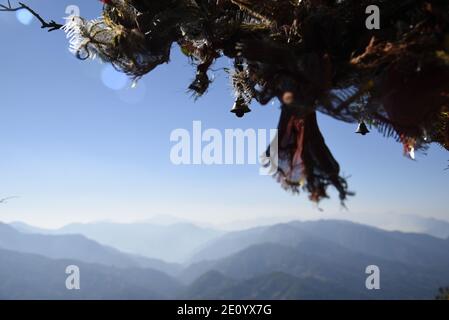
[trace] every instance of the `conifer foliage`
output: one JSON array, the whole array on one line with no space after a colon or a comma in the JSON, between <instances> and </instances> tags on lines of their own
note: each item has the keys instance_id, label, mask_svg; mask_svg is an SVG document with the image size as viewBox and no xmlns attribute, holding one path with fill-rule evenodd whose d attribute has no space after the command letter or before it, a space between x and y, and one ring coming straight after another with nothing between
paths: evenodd
<instances>
[{"instance_id":1,"label":"conifer foliage","mask_svg":"<svg viewBox=\"0 0 449 320\"><path fill-rule=\"evenodd\" d=\"M345 178L341 177L339 165L326 145L317 123L316 113L321 112L341 121L360 124L358 133L367 134L369 129L376 129L402 143L405 154L413 158L415 151L426 148L430 143L437 143L449 150L449 2L442 0L167 0L109 0L104 2L102 17L96 20L87 20L77 16L69 17L62 28L70 39L70 49L81 59L96 57L113 64L116 68L137 80L158 66L170 62L170 54L177 44L196 68L194 79L188 88L198 97L206 93L211 82L209 71L215 60L225 57L232 59L233 69L228 71L235 93L234 111L239 117L250 111L249 105L254 101L264 105L274 99L280 100L282 112L279 124L277 178L283 187L296 193L305 190L314 202L327 197L328 186L335 186L343 202L350 193ZM368 13L367 8L374 5L380 10L380 27L372 29L367 26ZM267 158L273 160L275 156L267 151ZM5 10L14 8L9 5L2 6Z\"/></svg>"}]
</instances>

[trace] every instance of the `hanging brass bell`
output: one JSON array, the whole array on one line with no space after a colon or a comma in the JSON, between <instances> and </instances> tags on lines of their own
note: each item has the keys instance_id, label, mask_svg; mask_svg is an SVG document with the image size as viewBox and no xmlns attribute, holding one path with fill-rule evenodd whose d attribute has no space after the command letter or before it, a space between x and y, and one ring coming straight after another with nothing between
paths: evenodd
<instances>
[{"instance_id":1,"label":"hanging brass bell","mask_svg":"<svg viewBox=\"0 0 449 320\"><path fill-rule=\"evenodd\" d=\"M242 97L238 97L231 110L232 113L236 114L237 117L241 118L247 113L251 112L251 110L246 102Z\"/></svg>"},{"instance_id":2,"label":"hanging brass bell","mask_svg":"<svg viewBox=\"0 0 449 320\"><path fill-rule=\"evenodd\" d=\"M360 134L364 136L368 134L369 132L370 134L370 132L365 122L363 121L359 123L357 130L355 133Z\"/></svg>"}]
</instances>

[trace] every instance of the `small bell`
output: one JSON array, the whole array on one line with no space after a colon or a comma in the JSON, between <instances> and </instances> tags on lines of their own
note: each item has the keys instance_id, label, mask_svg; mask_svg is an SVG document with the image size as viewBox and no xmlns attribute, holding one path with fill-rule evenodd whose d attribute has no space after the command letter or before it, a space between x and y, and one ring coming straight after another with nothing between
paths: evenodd
<instances>
[{"instance_id":1,"label":"small bell","mask_svg":"<svg viewBox=\"0 0 449 320\"><path fill-rule=\"evenodd\" d=\"M251 110L245 101L242 97L238 97L232 108L231 112L235 114L236 114L237 117L241 118L247 113L251 112Z\"/></svg>"},{"instance_id":2,"label":"small bell","mask_svg":"<svg viewBox=\"0 0 449 320\"><path fill-rule=\"evenodd\" d=\"M355 133L360 134L364 136L368 134L369 132L370 134L370 132L365 122L363 121L359 123L357 130Z\"/></svg>"}]
</instances>

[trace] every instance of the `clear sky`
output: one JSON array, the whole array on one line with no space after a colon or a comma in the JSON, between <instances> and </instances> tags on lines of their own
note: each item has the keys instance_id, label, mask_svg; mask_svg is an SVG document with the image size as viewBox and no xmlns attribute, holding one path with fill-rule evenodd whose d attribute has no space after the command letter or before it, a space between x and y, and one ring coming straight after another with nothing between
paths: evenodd
<instances>
[{"instance_id":1,"label":"clear sky","mask_svg":"<svg viewBox=\"0 0 449 320\"><path fill-rule=\"evenodd\" d=\"M47 33L41 30L38 23L10 13L0 13L0 197L20 196L0 207L0 221L20 220L40 226L55 227L66 223L102 220L127 221L141 220L164 214L211 223L220 223L269 217L309 218L318 217L341 218L348 214L400 213L435 217L449 220L448 191L449 171L443 171L448 164L449 154L436 145L429 149L427 157L419 153L415 162L403 157L401 145L376 133L364 137L354 134L355 126L340 123L321 115L319 121L328 144L341 165L344 175L350 175L350 188L358 193L347 202L348 211L342 210L336 192L331 192L333 198L320 204L323 213L303 195L299 197L285 193L272 178L258 175L259 166L174 166L170 160L170 133L177 128L191 129L193 120L201 120L204 128L242 128L271 129L277 126L279 111L278 103L266 106L253 106L253 112L241 120L228 112L233 102L229 81L224 73L218 72L208 95L195 102L185 90L194 75L194 69L180 52L174 47L171 64L160 67L141 81L136 89L131 89L129 81L121 91L108 88L122 86L121 79L111 75L106 66L98 61L82 62L69 53L67 41L63 32ZM29 4L44 16L62 21L67 4L79 4L81 15L93 18L100 14L101 4L94 0L70 1L30 0Z\"/></svg>"}]
</instances>

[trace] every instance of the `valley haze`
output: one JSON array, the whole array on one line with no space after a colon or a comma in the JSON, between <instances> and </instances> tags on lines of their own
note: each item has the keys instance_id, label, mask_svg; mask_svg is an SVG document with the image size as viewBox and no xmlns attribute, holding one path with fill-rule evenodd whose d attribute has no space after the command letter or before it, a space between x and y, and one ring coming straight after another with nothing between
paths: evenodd
<instances>
[{"instance_id":1,"label":"valley haze","mask_svg":"<svg viewBox=\"0 0 449 320\"><path fill-rule=\"evenodd\" d=\"M72 224L53 230L38 228L22 223L0 224L0 299L9 299L243 299L433 299L440 287L449 285L449 225L441 221L416 219L413 215L401 220L406 228L421 229L420 233L389 231L367 225L340 220L292 221L227 231L173 219L162 222L150 221L126 224L103 222L88 224ZM79 266L82 276L82 290L68 291L61 285L66 277L64 270L69 265ZM382 289L370 291L365 288L365 268L370 265L380 266Z\"/></svg>"}]
</instances>

